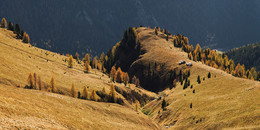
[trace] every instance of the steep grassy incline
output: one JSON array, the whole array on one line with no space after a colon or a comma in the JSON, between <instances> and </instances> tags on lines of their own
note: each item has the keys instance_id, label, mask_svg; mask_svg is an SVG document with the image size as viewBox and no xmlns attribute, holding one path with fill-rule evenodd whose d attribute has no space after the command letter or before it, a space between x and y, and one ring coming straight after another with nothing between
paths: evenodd
<instances>
[{"instance_id":1,"label":"steep grassy incline","mask_svg":"<svg viewBox=\"0 0 260 130\"><path fill-rule=\"evenodd\" d=\"M161 79L163 82L163 75L168 73L171 67L173 68L186 69L190 69L190 75L189 79L193 88L190 85L187 89L183 90L183 86L178 82L175 88L169 84L165 86L158 81L160 85L148 84L145 87L149 89L153 89L160 90L168 87L172 89L167 89L160 93L161 96L165 98L167 103L169 104L163 112L161 108L162 99L157 99L149 103L143 108L143 112L150 116L160 124L168 128L177 129L188 129L186 128L204 129L208 128L215 129L231 128L244 129L254 128L259 130L260 126L260 82L234 77L232 75L228 74L221 70L210 67L199 62L196 62L189 60L187 54L180 49L173 46L171 37L169 37L169 41L166 41L166 36L160 32L156 36L153 29L143 28L138 28L136 33L141 44L141 55L130 65L129 72L131 74L135 73L142 83L147 73L147 69L151 68L151 63L163 66L155 70L157 71L161 71ZM184 60L193 64L190 68L185 65L178 65L179 60ZM200 75L202 83L198 84L197 79L198 75ZM206 77L210 71L211 75L211 78Z\"/></svg>"},{"instance_id":2,"label":"steep grassy incline","mask_svg":"<svg viewBox=\"0 0 260 130\"><path fill-rule=\"evenodd\" d=\"M70 97L70 93L71 83L75 84L76 91L82 91L84 85L89 86L89 91L93 89L100 90L104 87L107 93L109 90L110 79L105 75L97 70L93 69L88 75L83 72L83 65L74 63L74 68L67 68L67 62L63 61L67 58L59 54L40 49L23 43L19 40L15 39L13 33L1 28L0 31L0 67L0 129L12 129L16 128L37 129L45 128L46 129L126 129L159 129L158 125L146 116L139 112L134 111L132 106L124 98L125 104L124 106L113 103L106 103L89 101ZM41 78L46 88L49 83L52 76L53 76L56 82L56 86L61 94L55 94L44 91L24 89L15 87L19 84L23 87L26 85L26 80L30 72L36 72ZM155 98L156 94L134 87L134 85L130 85L129 89L135 90L139 92L143 92ZM115 83L116 86L126 89L123 84ZM123 96L117 93L118 98Z\"/></svg>"}]
</instances>

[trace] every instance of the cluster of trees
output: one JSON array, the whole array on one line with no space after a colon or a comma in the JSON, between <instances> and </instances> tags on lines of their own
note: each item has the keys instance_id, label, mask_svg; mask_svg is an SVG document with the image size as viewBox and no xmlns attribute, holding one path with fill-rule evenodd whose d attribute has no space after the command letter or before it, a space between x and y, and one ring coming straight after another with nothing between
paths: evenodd
<instances>
[{"instance_id":1,"label":"cluster of trees","mask_svg":"<svg viewBox=\"0 0 260 130\"><path fill-rule=\"evenodd\" d=\"M112 83L110 86L110 91L111 92L107 93L104 87L102 90L103 91L97 91L94 89L93 88L89 94L89 92L88 87L84 86L82 91L80 92L79 90L77 93L76 87L75 89L74 82L71 87L71 95L72 97L86 100L90 100L94 101L105 102L117 103L123 105L124 103L124 102L121 98L117 97L116 90L115 91L115 87ZM98 98L99 97L101 98Z\"/></svg>"},{"instance_id":2,"label":"cluster of trees","mask_svg":"<svg viewBox=\"0 0 260 130\"><path fill-rule=\"evenodd\" d=\"M237 48L230 50L224 53L230 58L233 59L236 64L238 63L242 63L244 64L246 69L249 69L250 67L250 66L255 68L255 70L259 72L260 70L260 56L259 58L260 52L260 42L258 43L250 44Z\"/></svg>"},{"instance_id":3,"label":"cluster of trees","mask_svg":"<svg viewBox=\"0 0 260 130\"><path fill-rule=\"evenodd\" d=\"M117 71L115 66L113 66L110 72L110 77L113 82L115 82L115 81L120 83L124 83L126 87L129 81L129 77L127 72L123 72L120 67L118 67Z\"/></svg>"},{"instance_id":4,"label":"cluster of trees","mask_svg":"<svg viewBox=\"0 0 260 130\"><path fill-rule=\"evenodd\" d=\"M199 61L209 66L211 66L215 68L220 69L227 72L228 73L232 74L234 76L256 80L258 79L258 75L253 66L252 68L246 70L244 64L242 65L239 63L236 65L232 59L228 59L227 55L218 53L214 50L210 50L209 48L204 50L202 50L199 44L197 44L195 50L194 49L192 45L189 45L189 43L188 38L178 34L176 37L174 34L173 39L173 43L175 47L179 47L183 49L184 51L188 53L188 57L190 60Z\"/></svg>"},{"instance_id":5,"label":"cluster of trees","mask_svg":"<svg viewBox=\"0 0 260 130\"><path fill-rule=\"evenodd\" d=\"M49 86L48 84L47 87L44 87L43 83L40 76L35 73L31 74L33 73L29 73L27 80L27 86L26 84L25 88L29 89L44 90L42 89L47 88L48 93L49 92L56 93L58 92L58 90L55 85L55 81L53 77L51 78Z\"/></svg>"},{"instance_id":6,"label":"cluster of trees","mask_svg":"<svg viewBox=\"0 0 260 130\"><path fill-rule=\"evenodd\" d=\"M15 36L19 39L23 39L21 40L25 43L30 43L30 39L28 33L25 32L21 29L19 24L15 24L15 27L14 24L10 21L7 26L7 22L5 18L2 18L1 24L1 28L8 28L8 30L12 31L17 35Z\"/></svg>"}]
</instances>

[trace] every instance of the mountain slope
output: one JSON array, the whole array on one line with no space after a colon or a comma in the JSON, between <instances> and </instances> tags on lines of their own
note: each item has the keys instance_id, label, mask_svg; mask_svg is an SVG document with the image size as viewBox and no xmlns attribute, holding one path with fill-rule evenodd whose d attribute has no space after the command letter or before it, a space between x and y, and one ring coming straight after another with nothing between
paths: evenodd
<instances>
[{"instance_id":1,"label":"mountain slope","mask_svg":"<svg viewBox=\"0 0 260 130\"><path fill-rule=\"evenodd\" d=\"M162 1L152 0L147 1L135 0L124 1L116 0L109 1L97 0L93 1L89 0L79 0L76 2L69 0L46 0L42 1L28 0L23 1L17 0L2 0L0 7L0 18L4 17L16 23L20 23L22 28L31 36L32 41L40 47L54 51L65 53L69 50L71 54L77 52L95 51L99 54L109 48L121 38L124 30L130 26L136 27L141 25L154 27L157 26L165 28L175 34L179 33L189 37L192 44L200 43L204 47L216 48L225 50L239 46L241 46L245 43L251 43L259 41L260 19L259 6L260 4L258 0L251 0L250 2L242 0L232 0L228 1L224 0L203 0L199 1L185 0L166 0Z\"/></svg>"},{"instance_id":2,"label":"mountain slope","mask_svg":"<svg viewBox=\"0 0 260 130\"><path fill-rule=\"evenodd\" d=\"M247 129L251 128L260 129L259 121L260 117L260 82L234 77L221 70L213 68L199 62L195 62L188 59L188 55L179 48L174 48L172 41L172 37L169 37L169 41L166 41L166 35L159 32L156 36L153 29L145 28L136 28L137 43L140 43L140 55L129 65L125 65L127 59L118 57L115 65L126 69L132 77L134 73L140 81L144 88L151 90L165 90L159 94L163 99L164 97L169 104L163 112L161 106L162 100L159 98L149 103L143 108L143 112L150 116L160 124L173 129L185 129L189 128L196 129L221 129L228 128ZM177 82L176 86L173 86L172 81L167 84L160 84L160 80L165 81L162 75L166 74L170 72L170 68L178 68L183 70L190 69L190 77L188 78L193 88L190 86L184 90L180 82ZM155 79L154 84L146 84L145 81L149 68L153 68L148 63L157 63L158 67L161 63L163 67L155 71L161 71L159 79ZM181 65L177 64L180 60L184 60L193 64L192 66ZM123 45L119 45L119 50L116 52L122 52L118 56L124 57L125 55L121 49ZM201 78L202 83L198 84L197 80L198 74ZM211 78L207 78L209 71L211 74ZM120 42L125 44L124 39ZM130 52L136 50L127 50ZM190 108L191 102L192 104L192 108ZM128 68L124 66L130 66Z\"/></svg>"},{"instance_id":3,"label":"mountain slope","mask_svg":"<svg viewBox=\"0 0 260 130\"><path fill-rule=\"evenodd\" d=\"M71 84L74 82L76 90L82 92L83 86L87 85L89 89L102 90L103 86L108 93L109 91L110 78L94 68L88 75L83 72L83 65L74 63L74 68L68 68L67 63L63 61L68 57L55 53L51 52L22 43L21 40L14 39L14 34L10 31L0 28L0 67L0 103L0 129L13 129L17 128L36 129L102 129L159 129L160 127L150 119L141 113L134 111L132 106L124 99L125 104L121 105L110 103L95 102L86 100L81 100L76 98L72 98L70 92ZM27 84L26 80L30 72L36 72L42 79L45 89L48 85L52 76L53 76L55 80L56 86L60 94L51 93L44 91L17 88L17 86L23 87ZM156 96L156 94L137 88L130 84L129 89L130 89L145 93L151 96ZM123 84L115 83L116 86L127 89ZM117 97L124 97L117 93Z\"/></svg>"},{"instance_id":4,"label":"mountain slope","mask_svg":"<svg viewBox=\"0 0 260 130\"><path fill-rule=\"evenodd\" d=\"M237 63L244 64L246 68L253 67L258 71L260 71L260 43L256 43L254 44L250 44L237 48L226 51L225 54L232 59L233 59L235 63Z\"/></svg>"}]
</instances>

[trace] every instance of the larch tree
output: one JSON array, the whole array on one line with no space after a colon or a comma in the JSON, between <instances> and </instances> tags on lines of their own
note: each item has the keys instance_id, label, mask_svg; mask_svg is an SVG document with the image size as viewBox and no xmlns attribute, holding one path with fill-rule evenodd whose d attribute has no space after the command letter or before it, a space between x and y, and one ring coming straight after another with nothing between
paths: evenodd
<instances>
[{"instance_id":1,"label":"larch tree","mask_svg":"<svg viewBox=\"0 0 260 130\"><path fill-rule=\"evenodd\" d=\"M93 89L91 93L90 99L94 101L97 101L97 97L95 89Z\"/></svg>"},{"instance_id":2,"label":"larch tree","mask_svg":"<svg viewBox=\"0 0 260 130\"><path fill-rule=\"evenodd\" d=\"M2 28L6 28L7 26L7 22L5 18L2 18L1 25Z\"/></svg>"},{"instance_id":3,"label":"larch tree","mask_svg":"<svg viewBox=\"0 0 260 130\"><path fill-rule=\"evenodd\" d=\"M35 72L33 75L34 81L34 83L33 88L36 89L37 89L37 74Z\"/></svg>"},{"instance_id":4,"label":"larch tree","mask_svg":"<svg viewBox=\"0 0 260 130\"><path fill-rule=\"evenodd\" d=\"M120 67L117 69L116 76L116 81L120 83L122 82L123 77L123 73Z\"/></svg>"},{"instance_id":5,"label":"larch tree","mask_svg":"<svg viewBox=\"0 0 260 130\"><path fill-rule=\"evenodd\" d=\"M83 61L86 62L86 60L89 64L90 62L90 60L89 55L90 54L86 53Z\"/></svg>"},{"instance_id":6,"label":"larch tree","mask_svg":"<svg viewBox=\"0 0 260 130\"><path fill-rule=\"evenodd\" d=\"M30 41L29 35L25 32L24 31L22 41L25 43L29 43Z\"/></svg>"},{"instance_id":7,"label":"larch tree","mask_svg":"<svg viewBox=\"0 0 260 130\"><path fill-rule=\"evenodd\" d=\"M32 73L29 73L29 75L27 79L27 83L30 90L31 89L33 88L33 80L34 82Z\"/></svg>"},{"instance_id":8,"label":"larch tree","mask_svg":"<svg viewBox=\"0 0 260 130\"><path fill-rule=\"evenodd\" d=\"M115 88L113 84L111 84L110 87L110 94L109 92L110 97L110 101L114 103L116 102L116 93Z\"/></svg>"},{"instance_id":9,"label":"larch tree","mask_svg":"<svg viewBox=\"0 0 260 130\"><path fill-rule=\"evenodd\" d=\"M71 68L73 67L73 58L71 54L68 61L68 67Z\"/></svg>"},{"instance_id":10,"label":"larch tree","mask_svg":"<svg viewBox=\"0 0 260 130\"><path fill-rule=\"evenodd\" d=\"M88 61L85 62L85 68L84 66L85 73L89 73L91 69L91 68Z\"/></svg>"},{"instance_id":11,"label":"larch tree","mask_svg":"<svg viewBox=\"0 0 260 130\"><path fill-rule=\"evenodd\" d=\"M124 83L126 87L129 81L129 77L127 72L125 73L124 74L124 79L123 77L124 81Z\"/></svg>"},{"instance_id":12,"label":"larch tree","mask_svg":"<svg viewBox=\"0 0 260 130\"><path fill-rule=\"evenodd\" d=\"M37 78L38 79L37 82L39 90L40 90L44 89L41 87L43 87L42 83L41 78L39 75Z\"/></svg>"},{"instance_id":13,"label":"larch tree","mask_svg":"<svg viewBox=\"0 0 260 130\"><path fill-rule=\"evenodd\" d=\"M87 99L89 99L89 95L88 90L86 86L84 86L82 95L83 99L89 100Z\"/></svg>"},{"instance_id":14,"label":"larch tree","mask_svg":"<svg viewBox=\"0 0 260 130\"><path fill-rule=\"evenodd\" d=\"M50 85L48 89L48 92L52 92L53 93L57 92L56 86L55 85L55 81L53 77L52 76L50 83Z\"/></svg>"},{"instance_id":15,"label":"larch tree","mask_svg":"<svg viewBox=\"0 0 260 130\"><path fill-rule=\"evenodd\" d=\"M110 77L113 82L115 82L116 69L115 66L113 66L110 72Z\"/></svg>"},{"instance_id":16,"label":"larch tree","mask_svg":"<svg viewBox=\"0 0 260 130\"><path fill-rule=\"evenodd\" d=\"M75 88L74 83L72 83L71 90L71 96L75 98L77 97L76 91Z\"/></svg>"}]
</instances>

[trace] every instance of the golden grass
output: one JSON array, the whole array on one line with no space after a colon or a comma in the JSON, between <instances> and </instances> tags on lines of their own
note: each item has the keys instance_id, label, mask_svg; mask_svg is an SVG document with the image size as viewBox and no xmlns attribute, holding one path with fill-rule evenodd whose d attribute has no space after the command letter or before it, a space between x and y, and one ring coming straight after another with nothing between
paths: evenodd
<instances>
[{"instance_id":1,"label":"golden grass","mask_svg":"<svg viewBox=\"0 0 260 130\"><path fill-rule=\"evenodd\" d=\"M146 52L139 60L143 62L148 62L165 63L170 69L170 66L182 68L188 68L191 70L191 74L190 78L193 89L188 88L184 90L182 85L178 84L177 87L170 90L168 88L163 92L167 95L166 100L170 105L168 106L166 111L162 111L161 106L162 100L155 100L147 104L144 108L151 117L161 125L164 125L173 129L227 129L231 128L244 129L260 129L260 82L234 77L221 70L216 69L203 64L200 62L195 62L188 59L187 54L180 49L173 47L172 40L166 41L163 34L160 31L158 36L154 35L154 31L147 28L139 28L137 30L142 45L142 49L146 50ZM184 60L193 64L192 68L184 65L178 65L179 60ZM200 75L202 83L200 84L197 83L197 76ZM211 77L209 80L207 77L208 72L211 72ZM193 109L190 108L190 103L192 103ZM195 88L195 94L192 92ZM205 77L205 81L203 81L203 77Z\"/></svg>"},{"instance_id":2,"label":"golden grass","mask_svg":"<svg viewBox=\"0 0 260 130\"><path fill-rule=\"evenodd\" d=\"M109 92L110 79L98 70L92 69L89 74L84 73L83 70L84 66L75 62L73 68L67 68L67 62L63 62L67 57L22 43L21 40L15 39L13 33L4 29L0 29L0 61L0 92L0 129L17 128L24 128L35 129L39 128L54 129L159 129L159 127L151 120L140 112L135 112L130 104L126 102L124 106L108 103L102 103L77 99L70 97L70 93L71 83L75 84L76 91L82 91L84 85L89 86L89 93L92 89L99 90L106 89L106 92ZM14 87L20 84L23 88L26 84L26 80L30 72L37 73L45 84L49 84L52 76L54 77L56 83L56 87L66 95L66 96L37 90L31 90ZM152 96L156 96L156 94L137 88L130 84L130 89L135 89ZM123 84L116 83L117 86L124 88ZM117 96L122 97L121 95L117 94Z\"/></svg>"}]
</instances>

